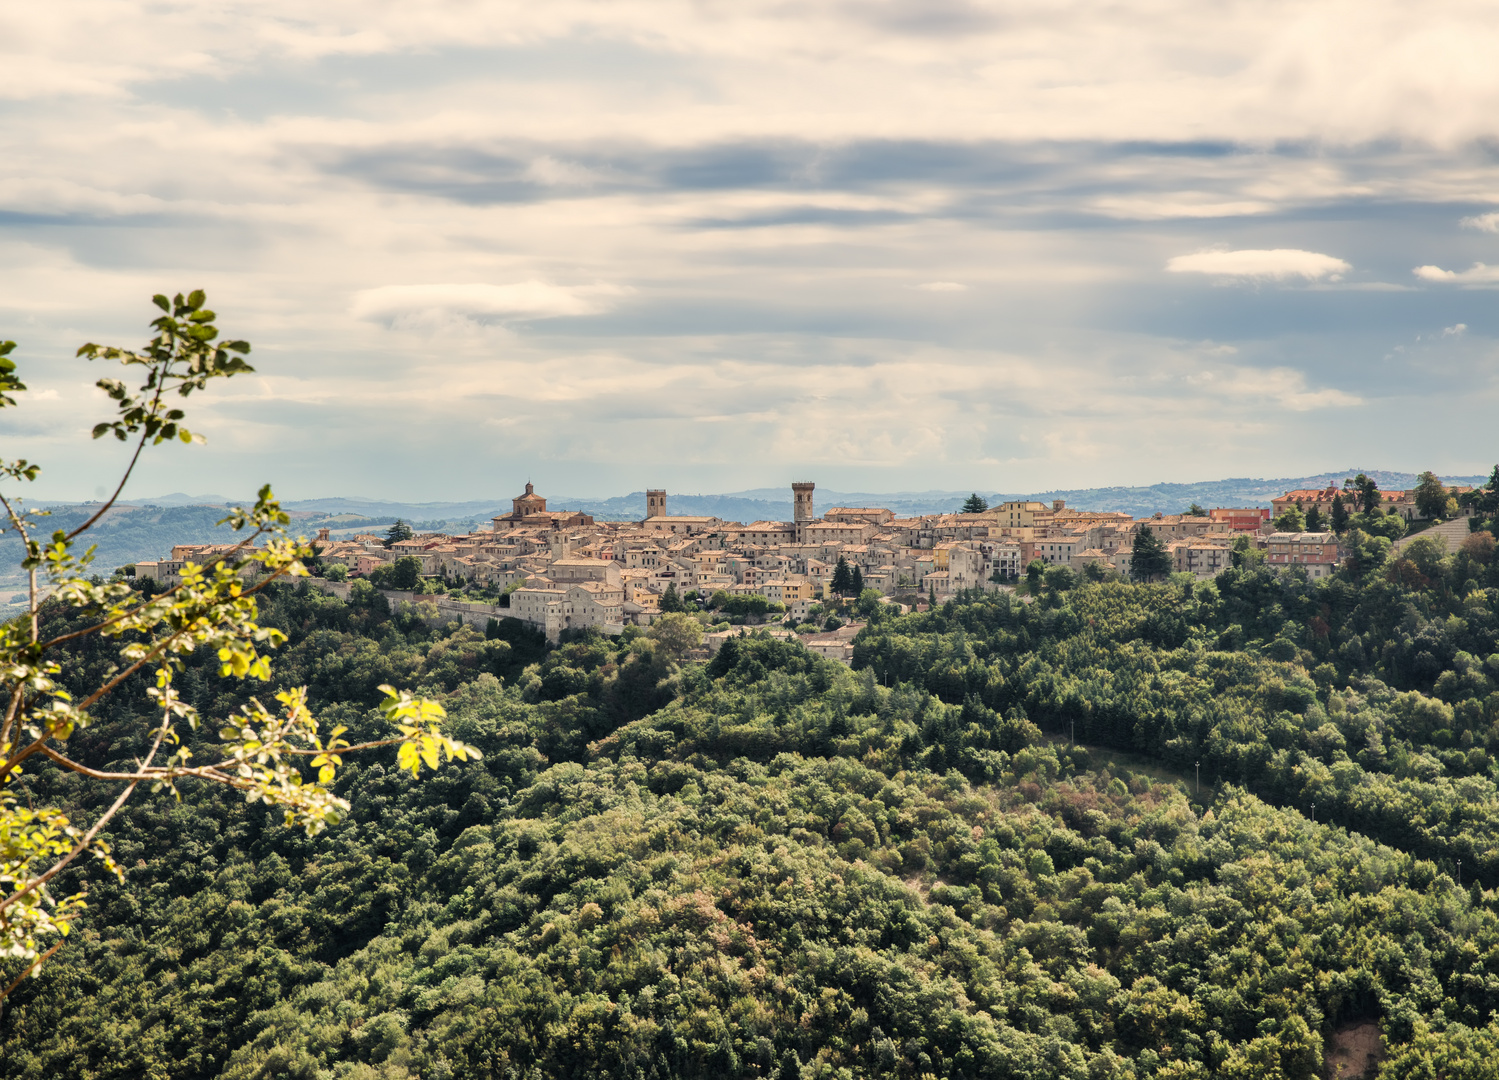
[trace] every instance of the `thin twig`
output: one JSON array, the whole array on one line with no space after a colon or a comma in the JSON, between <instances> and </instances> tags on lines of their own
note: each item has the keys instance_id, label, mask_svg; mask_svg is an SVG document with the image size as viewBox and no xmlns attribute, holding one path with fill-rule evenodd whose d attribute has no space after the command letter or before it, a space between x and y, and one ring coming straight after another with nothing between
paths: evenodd
<instances>
[{"instance_id":1,"label":"thin twig","mask_svg":"<svg viewBox=\"0 0 1499 1080\"><path fill-rule=\"evenodd\" d=\"M43 874L27 883L0 903L0 913L26 894L35 890L53 878L71 863L76 856L86 849L100 830L125 803L141 781L136 780L125 787L112 805L66 856Z\"/></svg>"},{"instance_id":2,"label":"thin twig","mask_svg":"<svg viewBox=\"0 0 1499 1080\"><path fill-rule=\"evenodd\" d=\"M165 710L162 724L158 729L151 748L144 760L139 763L132 783L123 789L113 804L78 842L69 854L58 862L44 874L28 883L0 903L0 913L23 896L44 884L63 870L79 854L89 846L102 828L120 809L143 779L147 779L150 765L170 728L170 712Z\"/></svg>"},{"instance_id":3,"label":"thin twig","mask_svg":"<svg viewBox=\"0 0 1499 1080\"><path fill-rule=\"evenodd\" d=\"M66 939L62 939L55 943L52 947L32 961L22 972L18 977L0 992L0 1001L4 1001L20 984L30 974L38 967L53 956L62 946Z\"/></svg>"},{"instance_id":4,"label":"thin twig","mask_svg":"<svg viewBox=\"0 0 1499 1080\"><path fill-rule=\"evenodd\" d=\"M65 539L70 541L93 526L116 502L135 467L149 434L149 427L143 425L141 437L126 469L115 491L96 513L82 524L66 535ZM173 361L169 357L163 364L161 377L155 390L148 415L155 416L159 410L168 372Z\"/></svg>"},{"instance_id":5,"label":"thin twig","mask_svg":"<svg viewBox=\"0 0 1499 1080\"><path fill-rule=\"evenodd\" d=\"M17 682L11 692L3 723L0 727L0 745L7 745L12 727L24 696L22 682ZM21 537L30 557L30 536L25 524L24 518L11 504L9 500L4 494L0 492L0 502L14 527ZM29 612L32 623L32 641L35 642L37 635L35 583L35 573L33 567L29 574Z\"/></svg>"}]
</instances>

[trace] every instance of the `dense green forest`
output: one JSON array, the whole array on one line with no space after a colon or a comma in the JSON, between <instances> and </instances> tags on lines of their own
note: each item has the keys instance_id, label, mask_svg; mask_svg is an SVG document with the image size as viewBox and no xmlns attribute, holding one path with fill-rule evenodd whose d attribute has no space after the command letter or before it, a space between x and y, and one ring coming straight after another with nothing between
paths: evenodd
<instances>
[{"instance_id":1,"label":"dense green forest","mask_svg":"<svg viewBox=\"0 0 1499 1080\"><path fill-rule=\"evenodd\" d=\"M917 615L875 617L857 640L853 671L767 636L732 639L709 663L682 662L646 633L578 637L553 650L517 623L435 628L363 585L344 603L305 586L273 588L262 603L262 622L287 632L273 681L308 686L324 717L373 737L381 682L424 689L449 709L452 733L486 755L416 782L376 753L348 767L338 783L353 820L315 839L225 792L197 790L129 805L112 829L125 883L91 869L91 916L40 976L16 992L0 1026L0 1071L7 1077L453 1078L458 1077L1320 1077L1335 1033L1376 1024L1389 1046L1381 1077L1493 1077L1499 1047L1499 567L1487 532L1454 554L1419 539L1394 556L1388 541L1353 536L1354 557L1329 581L1246 563L1212 581L1140 585L1051 574L1029 595L972 596ZM130 760L145 730L143 684L106 699L71 751L92 764ZM201 657L178 680L198 707L224 716L250 690ZM35 768L21 787L86 808L96 796L76 775ZM98 645L77 653L65 676L84 686L114 660ZM54 635L69 613L49 605Z\"/></svg>"}]
</instances>

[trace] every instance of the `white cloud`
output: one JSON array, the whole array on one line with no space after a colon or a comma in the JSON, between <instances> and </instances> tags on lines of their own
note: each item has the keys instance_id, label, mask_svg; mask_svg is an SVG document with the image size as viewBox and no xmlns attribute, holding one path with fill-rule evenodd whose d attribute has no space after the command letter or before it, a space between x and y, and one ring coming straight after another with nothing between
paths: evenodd
<instances>
[{"instance_id":1,"label":"white cloud","mask_svg":"<svg viewBox=\"0 0 1499 1080\"><path fill-rule=\"evenodd\" d=\"M1166 271L1174 273L1198 273L1227 277L1277 279L1299 277L1309 280L1337 280L1352 267L1349 263L1333 256L1297 249L1247 249L1231 251L1204 251L1172 258L1166 265Z\"/></svg>"},{"instance_id":2,"label":"white cloud","mask_svg":"<svg viewBox=\"0 0 1499 1080\"><path fill-rule=\"evenodd\" d=\"M1499 266L1490 266L1480 262L1475 262L1472 267L1464 271L1450 271L1434 265L1426 265L1415 268L1413 272L1419 279L1435 282L1449 282L1463 284L1499 284Z\"/></svg>"},{"instance_id":3,"label":"white cloud","mask_svg":"<svg viewBox=\"0 0 1499 1080\"><path fill-rule=\"evenodd\" d=\"M542 155L531 162L525 171L526 178L544 186L553 187L588 187L603 178L598 172L589 168L548 155Z\"/></svg>"},{"instance_id":4,"label":"white cloud","mask_svg":"<svg viewBox=\"0 0 1499 1080\"><path fill-rule=\"evenodd\" d=\"M1241 404L1256 400L1269 402L1289 411L1304 412L1320 409L1349 407L1364 404L1364 398L1333 387L1311 387L1305 373L1286 367L1259 369L1235 366L1224 366L1197 371L1185 376L1184 381L1206 395L1218 397Z\"/></svg>"},{"instance_id":5,"label":"white cloud","mask_svg":"<svg viewBox=\"0 0 1499 1080\"><path fill-rule=\"evenodd\" d=\"M1499 232L1499 212L1491 212L1483 214L1461 218L1460 224L1464 227L1486 232L1494 233Z\"/></svg>"},{"instance_id":6,"label":"white cloud","mask_svg":"<svg viewBox=\"0 0 1499 1080\"><path fill-rule=\"evenodd\" d=\"M1453 326L1447 327L1442 330L1442 337L1455 337L1460 336L1467 330L1467 325L1463 323L1458 323Z\"/></svg>"},{"instance_id":7,"label":"white cloud","mask_svg":"<svg viewBox=\"0 0 1499 1080\"><path fill-rule=\"evenodd\" d=\"M536 279L506 285L474 284L441 284L385 286L361 291L355 295L350 311L356 318L386 322L451 318L485 320L528 319L591 315L608 310L611 300L629 291L622 287L604 284L569 287L557 286Z\"/></svg>"},{"instance_id":8,"label":"white cloud","mask_svg":"<svg viewBox=\"0 0 1499 1080\"><path fill-rule=\"evenodd\" d=\"M968 290L968 286L960 283L947 281L935 281L916 286L918 289L931 292L960 292Z\"/></svg>"},{"instance_id":9,"label":"white cloud","mask_svg":"<svg viewBox=\"0 0 1499 1080\"><path fill-rule=\"evenodd\" d=\"M1276 209L1275 203L1266 200L1220 199L1198 193L1174 193L1159 195L1136 195L1099 197L1091 202L1091 207L1102 215L1125 220L1165 220L1248 216L1269 213Z\"/></svg>"}]
</instances>

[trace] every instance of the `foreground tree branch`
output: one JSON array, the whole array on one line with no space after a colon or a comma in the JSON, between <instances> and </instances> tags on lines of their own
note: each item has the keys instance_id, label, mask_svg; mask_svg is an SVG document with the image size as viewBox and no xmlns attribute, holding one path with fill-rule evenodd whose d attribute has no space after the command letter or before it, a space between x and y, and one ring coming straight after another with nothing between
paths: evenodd
<instances>
[{"instance_id":1,"label":"foreground tree branch","mask_svg":"<svg viewBox=\"0 0 1499 1080\"><path fill-rule=\"evenodd\" d=\"M202 648L215 650L223 677L267 681L271 672L268 654L285 640L279 631L258 625L256 595L274 580L307 575L302 561L314 554L304 540L287 535L288 518L266 485L251 508L234 508L222 522L242 537L210 566L184 565L177 585L145 600L126 583L90 577L93 552L76 546L115 506L145 449L167 442L201 442L172 401L206 388L210 380L250 372L247 341L221 341L202 291L152 298L162 313L151 324L156 334L140 352L88 343L77 351L81 357L116 361L144 376L137 388L107 376L96 383L116 405L116 416L93 427L93 436L135 442L131 458L108 499L78 527L41 541L41 512L10 492L0 492L4 526L22 539L29 585L27 613L0 628L0 691L6 698L0 737L0 967L20 968L0 993L0 1003L57 952L86 906L85 890L54 896L50 887L80 857L88 853L121 878L102 833L142 783L175 794L183 781L219 784L284 811L286 821L315 834L341 821L348 807L331 786L346 753L397 746L399 766L418 776L422 766L478 757L478 751L442 733L442 706L383 685L382 711L395 735L350 745L341 726L322 736L303 688L277 693L275 712L256 701L220 722L221 755L212 765L195 765L182 733L200 729L198 710L178 696L172 682L185 656ZM156 681L146 692L160 715L148 751L131 770L93 768L64 751L70 736L91 723L90 708L147 669ZM14 784L34 756L102 785L121 785L109 806L85 829L59 808L22 806ZM92 637L118 641L121 666L77 699L58 683L60 650ZM43 593L54 603L89 615L88 625L41 640ZM13 393L27 389L15 375L14 342L0 342L0 407L15 407ZM0 462L0 483L35 480L40 466L20 459Z\"/></svg>"}]
</instances>

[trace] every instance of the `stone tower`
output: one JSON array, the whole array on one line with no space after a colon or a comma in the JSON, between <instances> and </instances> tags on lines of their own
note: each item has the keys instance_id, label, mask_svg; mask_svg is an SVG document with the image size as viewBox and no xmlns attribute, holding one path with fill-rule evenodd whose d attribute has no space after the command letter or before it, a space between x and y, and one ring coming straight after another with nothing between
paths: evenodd
<instances>
[{"instance_id":1,"label":"stone tower","mask_svg":"<svg viewBox=\"0 0 1499 1080\"><path fill-rule=\"evenodd\" d=\"M647 489L646 494L647 511L646 518L648 519L666 516L666 491L662 489Z\"/></svg>"},{"instance_id":2,"label":"stone tower","mask_svg":"<svg viewBox=\"0 0 1499 1080\"><path fill-rule=\"evenodd\" d=\"M815 520L813 501L813 492L816 485L812 482L793 482L794 522L798 524L804 524Z\"/></svg>"}]
</instances>

